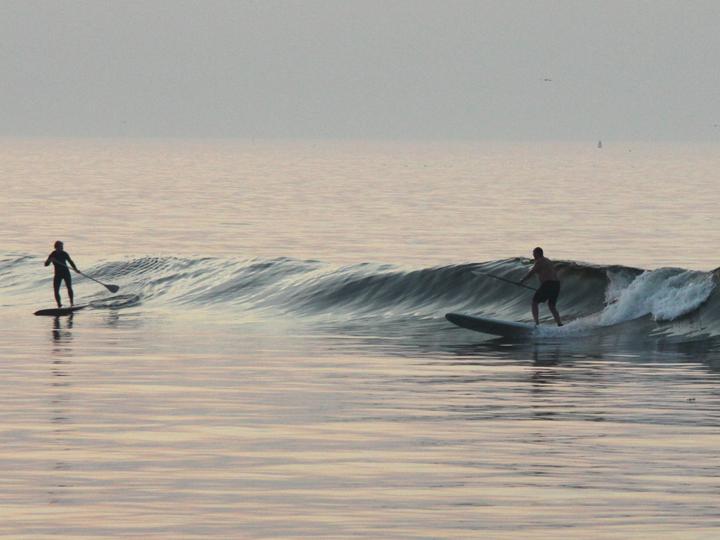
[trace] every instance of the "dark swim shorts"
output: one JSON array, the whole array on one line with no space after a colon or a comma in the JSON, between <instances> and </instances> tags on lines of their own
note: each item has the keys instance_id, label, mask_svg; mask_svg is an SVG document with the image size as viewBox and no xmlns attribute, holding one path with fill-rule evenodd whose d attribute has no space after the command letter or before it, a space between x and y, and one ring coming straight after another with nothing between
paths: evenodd
<instances>
[{"instance_id":1,"label":"dark swim shorts","mask_svg":"<svg viewBox=\"0 0 720 540\"><path fill-rule=\"evenodd\" d=\"M533 301L539 303L543 303L547 301L554 303L556 302L560 291L560 281L547 281L542 283L536 292L533 297Z\"/></svg>"}]
</instances>

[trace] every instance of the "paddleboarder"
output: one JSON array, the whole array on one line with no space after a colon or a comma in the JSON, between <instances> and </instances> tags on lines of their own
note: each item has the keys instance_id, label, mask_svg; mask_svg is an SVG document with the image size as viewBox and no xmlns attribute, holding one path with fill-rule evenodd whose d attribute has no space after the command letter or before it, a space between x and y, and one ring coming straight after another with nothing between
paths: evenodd
<instances>
[{"instance_id":1,"label":"paddleboarder","mask_svg":"<svg viewBox=\"0 0 720 540\"><path fill-rule=\"evenodd\" d=\"M537 275L541 283L532 300L532 314L536 325L539 325L539 304L547 301L549 310L550 310L558 326L563 326L558 312L556 307L556 303L560 290L560 282L555 271L552 261L545 257L542 247L536 247L533 251L533 255L535 262L533 266L526 276L521 279L520 284L522 284L533 275Z\"/></svg>"},{"instance_id":2,"label":"paddleboarder","mask_svg":"<svg viewBox=\"0 0 720 540\"><path fill-rule=\"evenodd\" d=\"M52 262L54 266L54 274L53 285L55 298L58 308L62 307L60 292L61 281L65 281L71 306L74 306L74 296L72 286L72 282L70 270L68 263L76 272L80 273L74 262L68 253L64 251L64 246L63 242L58 240L54 244L55 251L50 253L44 264L47 268Z\"/></svg>"}]
</instances>

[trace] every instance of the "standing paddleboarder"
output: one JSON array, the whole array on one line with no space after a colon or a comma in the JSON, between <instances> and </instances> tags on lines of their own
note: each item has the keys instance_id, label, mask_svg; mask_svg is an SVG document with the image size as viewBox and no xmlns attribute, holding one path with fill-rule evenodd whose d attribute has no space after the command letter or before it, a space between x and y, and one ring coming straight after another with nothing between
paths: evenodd
<instances>
[{"instance_id":1,"label":"standing paddleboarder","mask_svg":"<svg viewBox=\"0 0 720 540\"><path fill-rule=\"evenodd\" d=\"M75 264L68 253L64 251L64 246L63 242L58 240L54 244L55 250L49 255L44 264L47 268L52 262L54 266L54 274L53 285L55 298L58 308L62 307L60 292L61 283L64 279L66 285L70 301L70 305L74 306L74 300L70 270L68 262L76 272L80 273Z\"/></svg>"},{"instance_id":2,"label":"standing paddleboarder","mask_svg":"<svg viewBox=\"0 0 720 540\"><path fill-rule=\"evenodd\" d=\"M544 257L544 253L542 247L536 247L533 251L533 255L535 262L532 268L524 278L520 282L521 285L535 273L537 275L541 283L532 300L532 314L536 325L539 325L539 304L547 301L550 310L558 326L563 326L558 312L556 307L556 303L560 290L560 282L555 271L553 263L548 258Z\"/></svg>"}]
</instances>

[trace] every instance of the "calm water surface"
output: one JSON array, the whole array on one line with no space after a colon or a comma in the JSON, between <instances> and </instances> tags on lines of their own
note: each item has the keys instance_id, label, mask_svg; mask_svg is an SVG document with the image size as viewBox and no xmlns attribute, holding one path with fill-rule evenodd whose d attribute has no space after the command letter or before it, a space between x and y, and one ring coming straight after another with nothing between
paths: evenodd
<instances>
[{"instance_id":1,"label":"calm water surface","mask_svg":"<svg viewBox=\"0 0 720 540\"><path fill-rule=\"evenodd\" d=\"M3 140L0 167L6 211L0 217L0 240L7 251L44 253L55 236L62 235L74 255L85 261L113 256L202 254L248 258L284 256L345 262L395 262L425 265L489 260L526 255L534 244L543 245L554 258L649 268L668 266L699 269L718 268L717 256L711 247L719 244L716 179L720 164L720 145L660 145L618 143L599 150L592 145L542 144L532 145L369 143L270 143L149 141Z\"/></svg>"},{"instance_id":2,"label":"calm water surface","mask_svg":"<svg viewBox=\"0 0 720 540\"><path fill-rule=\"evenodd\" d=\"M442 316L464 300L451 295L455 282L464 293L487 285L467 281L461 265L524 256L538 243L557 259L652 269L669 266L707 271L718 267L712 247L719 244L715 182L719 148L670 145L536 145L353 143L277 143L146 141L3 141L0 149L3 195L0 265L0 463L0 536L12 538L714 538L720 533L720 457L720 356L713 324L715 292L694 311L641 338L627 329L594 336L511 343L451 327ZM115 298L93 282L76 279L76 295L94 306L69 318L32 317L33 310L52 305L50 273L41 265L55 238L62 238L80 268L122 288ZM527 297L501 307L478 298L478 310L524 316ZM673 283L668 302L685 302L689 285ZM570 288L560 309L572 313Z\"/></svg>"}]
</instances>

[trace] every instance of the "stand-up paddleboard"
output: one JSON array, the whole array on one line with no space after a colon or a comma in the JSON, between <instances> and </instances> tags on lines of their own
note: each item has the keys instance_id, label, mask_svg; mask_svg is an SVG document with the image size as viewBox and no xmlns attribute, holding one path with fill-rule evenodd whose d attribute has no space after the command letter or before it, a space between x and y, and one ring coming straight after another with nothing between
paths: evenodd
<instances>
[{"instance_id":1,"label":"stand-up paddleboard","mask_svg":"<svg viewBox=\"0 0 720 540\"><path fill-rule=\"evenodd\" d=\"M60 308L45 309L39 310L34 313L34 315L39 316L58 316L69 315L77 311L89 307L86 305L77 306Z\"/></svg>"},{"instance_id":2,"label":"stand-up paddleboard","mask_svg":"<svg viewBox=\"0 0 720 540\"><path fill-rule=\"evenodd\" d=\"M448 321L460 327L492 335L515 338L530 337L535 333L536 327L530 324L499 320L453 313L448 313L445 316Z\"/></svg>"}]
</instances>

